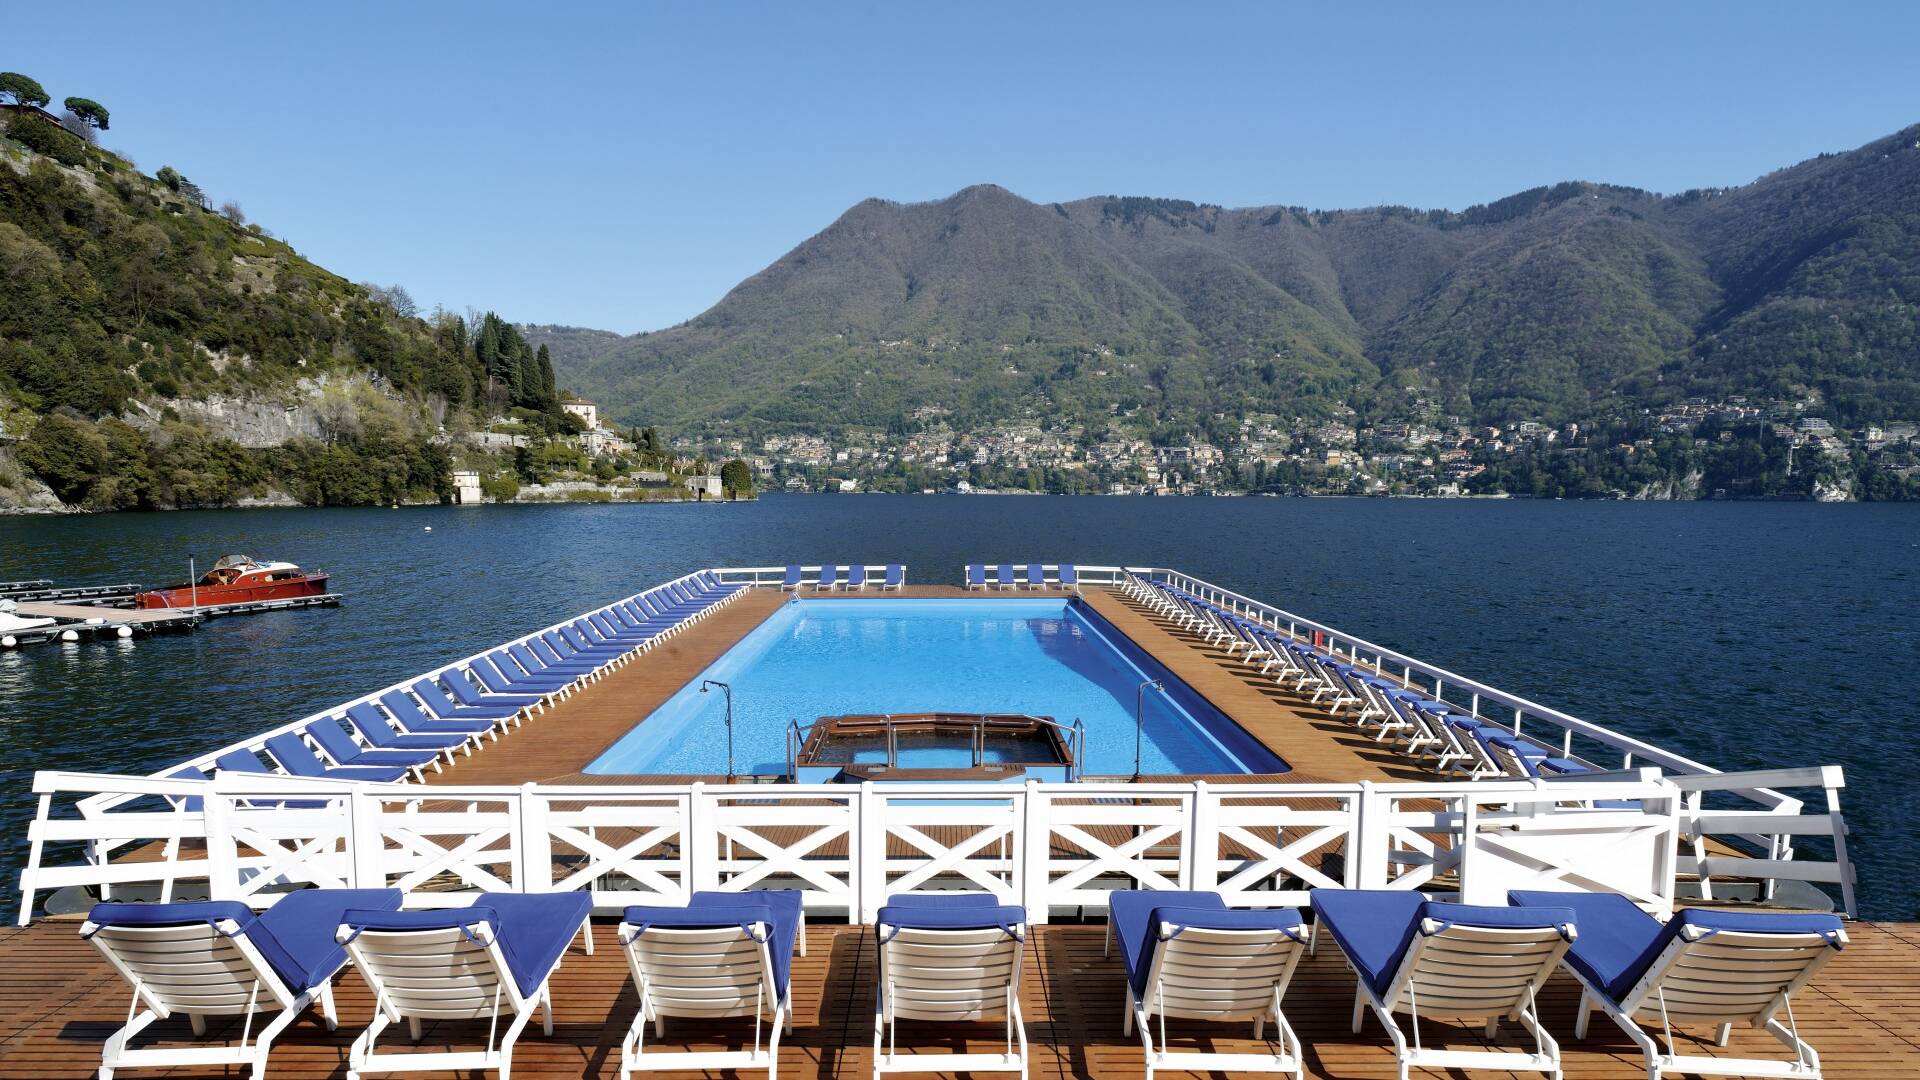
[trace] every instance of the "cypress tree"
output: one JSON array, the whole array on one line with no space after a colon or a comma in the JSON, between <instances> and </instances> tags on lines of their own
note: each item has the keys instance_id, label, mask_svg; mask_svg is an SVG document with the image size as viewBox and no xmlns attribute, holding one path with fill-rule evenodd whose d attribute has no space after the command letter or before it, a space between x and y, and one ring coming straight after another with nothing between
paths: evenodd
<instances>
[{"instance_id":1,"label":"cypress tree","mask_svg":"<svg viewBox=\"0 0 1920 1080\"><path fill-rule=\"evenodd\" d=\"M551 362L548 345L542 344L538 350L536 359L542 408L551 411L557 406L558 400L554 369Z\"/></svg>"}]
</instances>

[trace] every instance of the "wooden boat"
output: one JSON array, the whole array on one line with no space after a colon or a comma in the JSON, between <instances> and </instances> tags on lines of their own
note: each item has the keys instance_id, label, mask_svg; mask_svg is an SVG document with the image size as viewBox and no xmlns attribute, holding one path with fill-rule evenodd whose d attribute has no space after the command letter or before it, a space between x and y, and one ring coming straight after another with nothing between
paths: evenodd
<instances>
[{"instance_id":1,"label":"wooden boat","mask_svg":"<svg viewBox=\"0 0 1920 1080\"><path fill-rule=\"evenodd\" d=\"M182 584L140 592L135 597L135 606L146 609L203 607L322 595L326 593L329 576L325 571L306 572L291 562L261 562L244 555L225 555L195 584Z\"/></svg>"}]
</instances>

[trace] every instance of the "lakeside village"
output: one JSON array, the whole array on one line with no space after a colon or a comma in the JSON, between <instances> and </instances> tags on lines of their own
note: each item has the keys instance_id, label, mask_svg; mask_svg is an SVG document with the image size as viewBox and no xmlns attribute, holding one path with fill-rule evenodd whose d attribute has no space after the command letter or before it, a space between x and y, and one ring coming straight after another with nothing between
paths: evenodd
<instances>
[{"instance_id":1,"label":"lakeside village","mask_svg":"<svg viewBox=\"0 0 1920 1080\"><path fill-rule=\"evenodd\" d=\"M1773 498L1835 501L1920 498L1920 425L1905 419L1842 429L1825 417L1817 391L1793 399L1701 398L1615 420L1557 425L1525 420L1508 426L1473 425L1442 413L1430 401L1415 397L1415 418L1369 421L1341 405L1326 419L1249 416L1233 422L1217 416L1210 438L1185 434L1158 440L1030 419L963 434L946 426L947 410L928 407L913 412L907 433L851 428L833 435L783 434L757 440L674 438L678 455L742 459L760 489L800 492L1100 493L1122 495L1282 494L1435 497L1560 497L1638 499Z\"/></svg>"},{"instance_id":2,"label":"lakeside village","mask_svg":"<svg viewBox=\"0 0 1920 1080\"><path fill-rule=\"evenodd\" d=\"M1185 495L1291 494L1426 497L1560 497L1638 499L1765 498L1831 501L1920 499L1920 421L1896 420L1844 429L1825 418L1816 391L1794 399L1700 398L1620 420L1557 425L1526 420L1508 426L1468 425L1416 397L1417 418L1366 422L1350 408L1336 406L1330 420L1254 415L1230 424L1217 417L1213 439L1189 435L1160 440L1027 419L976 432L955 432L938 406L917 409L904 432L849 428L829 435L789 434L704 440L683 434L665 441L651 428L623 432L603 421L596 403L574 397L561 403L578 430L541 442L506 418L465 437L480 448L532 460L537 483L476 467L455 470L456 501L564 502L750 498L754 492Z\"/></svg>"}]
</instances>

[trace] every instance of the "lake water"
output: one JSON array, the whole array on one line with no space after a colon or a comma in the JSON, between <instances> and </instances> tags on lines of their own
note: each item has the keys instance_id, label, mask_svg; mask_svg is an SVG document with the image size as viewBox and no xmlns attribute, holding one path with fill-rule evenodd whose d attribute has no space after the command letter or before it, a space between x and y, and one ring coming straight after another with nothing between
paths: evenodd
<instances>
[{"instance_id":1,"label":"lake water","mask_svg":"<svg viewBox=\"0 0 1920 1080\"><path fill-rule=\"evenodd\" d=\"M769 497L756 504L231 511L0 520L0 580L49 576L64 584L183 579L188 558L240 551L330 570L345 606L218 620L196 633L121 643L46 645L0 654L0 869L10 887L24 847L34 769L149 771L697 567L855 561L908 563L910 580L957 582L967 561L1068 561L1172 566L1725 769L1838 763L1848 770L1847 811L1866 914L1890 919L1920 916L1920 879L1900 868L1920 862L1920 786L1912 777L1920 742L1920 507L1886 505L1020 497Z\"/></svg>"}]
</instances>

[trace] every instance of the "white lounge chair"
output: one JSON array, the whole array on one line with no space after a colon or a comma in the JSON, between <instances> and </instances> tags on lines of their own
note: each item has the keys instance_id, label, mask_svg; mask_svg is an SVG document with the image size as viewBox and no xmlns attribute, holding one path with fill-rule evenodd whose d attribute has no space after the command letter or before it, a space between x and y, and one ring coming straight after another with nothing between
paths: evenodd
<instances>
[{"instance_id":1,"label":"white lounge chair","mask_svg":"<svg viewBox=\"0 0 1920 1080\"><path fill-rule=\"evenodd\" d=\"M619 932L641 1005L621 1045L621 1080L636 1071L668 1069L707 1070L767 1069L769 1080L777 1078L779 1040L783 1030L791 1032L790 965L796 946L805 955L803 895L795 889L737 893L695 892L686 907L627 907ZM667 1017L706 1018L750 1016L755 1019L752 1049L732 1051L645 1052L646 1027L652 1022L657 1037L664 1034ZM769 1035L763 1050L760 1023L769 1019Z\"/></svg>"},{"instance_id":2,"label":"white lounge chair","mask_svg":"<svg viewBox=\"0 0 1920 1080\"><path fill-rule=\"evenodd\" d=\"M890 897L876 919L879 960L874 1037L874 1077L900 1072L1016 1072L1025 1080L1028 1067L1027 1038L1018 998L1027 914L1023 907L1002 905L985 894L910 894ZM936 1056L896 1053L898 1020L926 1020L946 1024L995 1018L1005 1018L1007 1050L1003 1054L975 1053Z\"/></svg>"},{"instance_id":3,"label":"white lounge chair","mask_svg":"<svg viewBox=\"0 0 1920 1080\"><path fill-rule=\"evenodd\" d=\"M1585 1039L1592 1009L1602 1009L1642 1050L1649 1080L1658 1080L1665 1073L1805 1078L1815 1080L1822 1075L1817 1051L1799 1037L1790 1000L1848 941L1839 917L1829 914L1682 910L1664 924L1618 894L1518 891L1508 894L1513 903L1535 906L1549 903L1571 908L1585 931L1563 958L1566 967L1583 985L1575 1036ZM1725 1046L1736 1022L1768 1032L1794 1054L1793 1060L1679 1054L1673 1039L1673 1025L1717 1025L1716 1045ZM1665 1034L1665 1053L1638 1021L1660 1024Z\"/></svg>"},{"instance_id":4,"label":"white lounge chair","mask_svg":"<svg viewBox=\"0 0 1920 1080\"><path fill-rule=\"evenodd\" d=\"M337 1026L330 979L348 962L346 952L333 940L330 929L348 908L398 909L403 899L399 889L311 890L290 893L260 914L233 900L157 904L105 903L94 906L80 932L134 988L128 1021L105 1041L99 1077L108 1080L121 1068L170 1068L186 1065L245 1064L255 1080L264 1078L273 1040L316 998L329 1031ZM208 1016L245 1016L238 1043L203 1047L129 1049L129 1043L149 1024L185 1012L195 1035L205 1035ZM278 1007L279 1014L254 1034L256 1013Z\"/></svg>"},{"instance_id":5,"label":"white lounge chair","mask_svg":"<svg viewBox=\"0 0 1920 1080\"><path fill-rule=\"evenodd\" d=\"M1358 1033L1369 1005L1387 1031L1396 1051L1403 1080L1413 1067L1541 1072L1560 1078L1560 1048L1539 1023L1534 997L1576 936L1574 911L1566 907L1493 907L1438 903L1412 891L1316 889L1312 895L1312 908L1339 944L1358 981L1351 1027ZM1537 1050L1461 1050L1428 1048L1421 1041L1420 1019L1422 1015L1483 1020L1490 1040L1502 1018L1516 1019L1533 1036ZM1393 1015L1406 1012L1412 1031L1411 1045Z\"/></svg>"},{"instance_id":6,"label":"white lounge chair","mask_svg":"<svg viewBox=\"0 0 1920 1080\"><path fill-rule=\"evenodd\" d=\"M349 1049L348 1080L371 1074L433 1070L497 1070L501 1080L509 1080L514 1044L536 1009L544 1006L543 1031L552 1034L551 976L574 936L584 936L591 952L588 922L592 900L587 893L482 893L471 907L404 912L349 910L340 920L335 934L376 996L375 1017ZM416 1042L422 1034L422 1020L486 1019L489 1023L486 1048L478 1051L428 1052L375 1052L376 1040L388 1025L405 1019ZM511 1015L505 1034L494 1044L503 1010Z\"/></svg>"},{"instance_id":7,"label":"white lounge chair","mask_svg":"<svg viewBox=\"0 0 1920 1080\"><path fill-rule=\"evenodd\" d=\"M1302 1047L1280 1007L1308 937L1297 909L1229 910L1218 893L1122 890L1109 893L1108 943L1119 942L1128 983L1123 1033L1138 1029L1148 1080L1160 1069L1189 1072L1220 1070L1284 1072L1303 1077ZM1265 1023L1272 1022L1279 1052L1270 1054L1175 1051L1169 1048L1166 1030L1167 1017L1220 1021L1252 1021L1254 1039L1263 1038ZM1151 1031L1156 1017L1160 1026L1157 1046Z\"/></svg>"}]
</instances>

